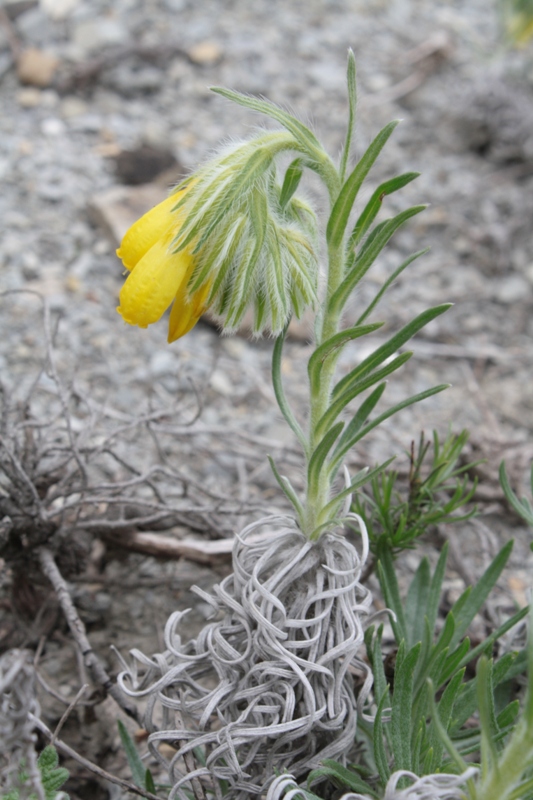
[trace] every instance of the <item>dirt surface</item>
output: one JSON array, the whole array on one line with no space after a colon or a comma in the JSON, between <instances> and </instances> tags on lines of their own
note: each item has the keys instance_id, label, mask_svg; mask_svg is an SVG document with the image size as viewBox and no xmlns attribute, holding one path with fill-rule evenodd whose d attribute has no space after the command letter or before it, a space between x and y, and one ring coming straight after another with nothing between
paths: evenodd
<instances>
[{"instance_id":1,"label":"dirt surface","mask_svg":"<svg viewBox=\"0 0 533 800\"><path fill-rule=\"evenodd\" d=\"M479 522L443 531L454 539L456 571L449 578L450 592L476 576L511 534L518 541L495 608L499 615L524 602L531 569L528 534L504 510L496 476L502 458L521 493L532 456L533 276L533 50L513 51L504 45L494 4L479 0L451 3L446 0L333 0L329 2L140 0L56 0L34 4L6 3L0 28L0 172L3 186L0 198L0 366L2 382L13 403L31 396L31 416L43 422L43 436L65 443L61 412L68 408L73 435L86 446L91 481L123 482L159 463L171 470L157 485L176 510L172 536L222 539L260 514L285 509L265 459L270 452L297 486L300 482L299 450L280 420L269 381L272 342L220 338L214 326L200 323L187 337L168 347L163 322L145 331L126 327L115 311L122 276L109 231L94 221L94 198L123 181L140 183L165 168L185 175L222 140L243 137L265 121L207 91L214 84L269 97L311 124L333 155L340 151L346 117L345 69L348 46L357 58L359 95L356 149L359 155L389 119L403 119L364 189L362 202L383 178L414 169L422 176L386 203L389 214L418 202L430 208L397 235L354 299L353 314L408 254L430 245L432 250L399 279L376 315L393 331L428 306L451 300L455 307L426 327L413 344L415 356L386 390L389 403L444 381L454 387L386 423L351 457L353 469L399 454L398 469L407 471L405 451L422 430L471 430L469 456L482 459ZM193 582L206 589L230 568L223 555L216 565L154 558L102 540L89 525L81 525L75 545L65 540L64 553L76 550L78 572L66 565L73 596L95 649L114 675L120 667L109 645L125 654L133 646L149 654L161 648L165 618L176 608L191 607L189 631L197 629L208 611L189 590ZM70 701L85 678L44 581L32 591L6 566L0 574L0 648L41 645L39 671L56 695ZM80 705L65 724L62 737L111 772L129 776L119 744L112 701L91 707ZM300 412L305 404L305 361L310 352L304 328L287 346L283 367L287 394ZM120 798L122 789L89 779L76 764L69 764L74 777L69 789L72 798ZM43 718L53 729L66 705L40 687ZM30 48L47 57L35 66L21 66L20 54ZM368 354L366 346L345 351L341 370ZM326 203L319 186L311 181L304 189L320 210ZM403 562L406 576L416 568L418 556L410 552ZM63 396L46 359L51 352ZM107 511L94 502L90 509L97 520ZM39 296L46 298L51 314L47 323ZM114 455L105 454L102 441L110 441Z\"/></svg>"}]
</instances>

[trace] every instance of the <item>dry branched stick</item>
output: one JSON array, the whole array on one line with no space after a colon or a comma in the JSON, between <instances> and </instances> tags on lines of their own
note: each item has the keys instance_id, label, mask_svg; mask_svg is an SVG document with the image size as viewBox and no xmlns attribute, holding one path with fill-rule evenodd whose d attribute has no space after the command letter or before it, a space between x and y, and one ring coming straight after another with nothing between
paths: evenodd
<instances>
[{"instance_id":1,"label":"dry branched stick","mask_svg":"<svg viewBox=\"0 0 533 800\"><path fill-rule=\"evenodd\" d=\"M34 744L33 726L30 718L39 714L39 706L35 696L35 677L32 662L32 654L26 650L11 650L0 657L0 741L2 745L0 755L0 789L6 788L16 787L21 762L24 762L30 785L38 800L45 800L45 795L40 776ZM7 765L2 764L7 760Z\"/></svg>"},{"instance_id":2,"label":"dry branched stick","mask_svg":"<svg viewBox=\"0 0 533 800\"><path fill-rule=\"evenodd\" d=\"M85 627L79 616L70 596L67 585L54 560L52 553L45 546L38 549L39 562L43 572L52 584L72 634L77 644L94 681L104 689L127 714L138 722L139 717L137 708L127 699L119 688L110 678L90 644L86 634Z\"/></svg>"}]
</instances>

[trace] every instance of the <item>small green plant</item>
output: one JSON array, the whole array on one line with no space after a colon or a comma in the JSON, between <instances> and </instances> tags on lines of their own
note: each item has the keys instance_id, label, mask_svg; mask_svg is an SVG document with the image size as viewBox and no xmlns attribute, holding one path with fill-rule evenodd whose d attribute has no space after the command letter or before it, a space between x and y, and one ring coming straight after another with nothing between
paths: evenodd
<instances>
[{"instance_id":1,"label":"small green plant","mask_svg":"<svg viewBox=\"0 0 533 800\"><path fill-rule=\"evenodd\" d=\"M515 512L533 529L533 506L531 501L527 498L519 499L512 489L509 482L505 467L503 460L500 465L499 472L500 482L506 498L509 503ZM533 464L531 470L531 491L533 499Z\"/></svg>"},{"instance_id":2,"label":"small green plant","mask_svg":"<svg viewBox=\"0 0 533 800\"><path fill-rule=\"evenodd\" d=\"M477 646L472 647L466 632L475 615L479 612L506 564L512 549L511 541L498 554L474 588L469 586L458 599L446 616L440 633L435 634L447 557L445 546L432 575L427 559L423 559L411 583L406 598L401 599L393 560L389 551L378 567L378 574L390 614L395 646L386 658L382 649L383 626L368 628L364 637L374 680L372 713L360 722L356 739L359 745L360 759L347 768L330 760L309 775L308 786L327 777L341 788L367 792L370 797L382 797L394 772L407 771L419 777L442 773L457 773L458 759L480 752L484 721L480 713L479 674L469 678L468 670L483 656L486 660L486 671L482 676L483 686L490 686L491 740L497 748L515 724L518 711L518 699L509 699L509 686L515 677L525 672L528 658L526 650L507 653L496 661L489 660L496 642L527 615L528 609L521 609ZM450 741L455 755L449 753Z\"/></svg>"},{"instance_id":3,"label":"small green plant","mask_svg":"<svg viewBox=\"0 0 533 800\"><path fill-rule=\"evenodd\" d=\"M37 761L40 778L45 800L69 800L68 795L64 792L59 791L63 785L69 778L69 772L64 768L58 766L59 761L57 750L52 745L48 745L42 752ZM32 792L28 795L24 787L28 785L29 781L29 776L22 764L18 777L20 788L15 788L6 794L2 795L0 800L20 800L27 797L27 800L38 800L38 796L36 792Z\"/></svg>"},{"instance_id":4,"label":"small green plant","mask_svg":"<svg viewBox=\"0 0 533 800\"><path fill-rule=\"evenodd\" d=\"M118 253L130 273L120 293L119 312L127 323L144 327L159 320L169 306L169 343L188 333L208 307L217 314L223 331L233 332L249 308L253 316L253 332L273 334L272 382L279 409L300 445L305 482L301 493L270 458L275 479L291 505L291 516L274 516L252 522L235 539L232 573L209 593L193 588L212 609L215 621L206 624L196 640L182 641L178 627L185 611L176 611L165 625L165 652L150 658L135 650L118 679L125 693L147 700L144 720L150 753L169 772L172 800L278 798L299 795L310 798L330 780L353 797L454 798L503 766L495 754L510 734L516 752L529 753L529 732L521 734L517 699L508 695L509 682L526 668L527 653L520 650L491 661L494 643L526 616L522 609L475 647L466 634L508 561L513 543L504 546L475 586L467 588L439 623L447 547L443 548L433 573L427 559L422 559L405 597L401 597L395 558L436 524L468 519L476 510L467 507L476 489L460 459L468 433L421 441L411 450L408 494L400 492L398 476L386 463L350 476L345 463L348 453L377 426L405 408L447 388L443 383L382 409L387 380L413 356L402 350L409 340L450 307L443 303L421 313L338 376L339 355L386 324L371 319L392 282L426 250L415 253L400 263L354 320L344 319L348 301L394 234L425 207L417 204L378 222L384 200L413 181L418 173L406 172L381 183L359 208L359 190L398 123L387 124L350 168L356 108L355 60L351 51L348 60L348 124L341 159L332 158L311 130L275 104L220 88L213 90L230 101L266 116L282 127L229 146L178 185L173 195L136 222L125 235ZM308 361L307 407L303 415L292 409L284 390L281 366L284 343L292 314L298 317L307 309L314 311L314 347ZM385 669L383 627L367 624L373 598L364 580L374 565L390 618L396 663ZM298 189L306 171L319 178L330 209L322 227ZM155 785L123 727L121 734L136 785L144 789ZM341 534L348 525L360 530L359 550ZM165 742L177 750L169 761L159 747ZM355 688L350 669L366 678ZM318 263L323 253L325 264L320 281ZM480 766L465 762L480 753ZM371 489L351 499L369 481ZM364 570L370 552L375 562ZM478 674L468 672L478 660Z\"/></svg>"},{"instance_id":5,"label":"small green plant","mask_svg":"<svg viewBox=\"0 0 533 800\"><path fill-rule=\"evenodd\" d=\"M376 559L385 548L394 554L404 549L414 547L416 540L432 527L442 523L464 521L475 514L475 508L460 514L456 513L468 504L476 491L477 480L471 481L468 474L477 463L461 464L462 454L468 438L468 431L455 435L450 432L441 444L436 430L431 441L426 440L422 431L416 451L414 441L409 455L410 465L407 489L400 489L398 473L393 470L382 470L372 477L368 488L358 492L351 509L363 518L368 532L370 549Z\"/></svg>"}]
</instances>

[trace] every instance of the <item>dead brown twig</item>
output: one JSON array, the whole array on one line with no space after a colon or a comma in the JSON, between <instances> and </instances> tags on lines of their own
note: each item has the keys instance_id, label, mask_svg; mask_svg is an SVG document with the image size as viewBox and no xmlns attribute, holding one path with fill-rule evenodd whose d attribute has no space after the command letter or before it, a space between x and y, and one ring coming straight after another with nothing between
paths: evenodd
<instances>
[{"instance_id":1,"label":"dead brown twig","mask_svg":"<svg viewBox=\"0 0 533 800\"><path fill-rule=\"evenodd\" d=\"M125 697L119 688L111 679L91 646L87 637L85 627L79 616L70 596L67 585L56 564L50 550L42 546L38 551L39 562L42 570L53 586L68 625L94 681L101 686L105 693L110 695L121 708L132 718L139 722L139 716L137 708Z\"/></svg>"}]
</instances>

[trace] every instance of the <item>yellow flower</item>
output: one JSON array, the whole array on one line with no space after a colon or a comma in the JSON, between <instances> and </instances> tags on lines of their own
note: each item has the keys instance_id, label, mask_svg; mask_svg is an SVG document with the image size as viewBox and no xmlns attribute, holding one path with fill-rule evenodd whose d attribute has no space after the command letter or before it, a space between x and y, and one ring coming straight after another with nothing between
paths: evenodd
<instances>
[{"instance_id":1,"label":"yellow flower","mask_svg":"<svg viewBox=\"0 0 533 800\"><path fill-rule=\"evenodd\" d=\"M116 309L127 323L144 328L160 319L169 306L173 303L169 324L168 342L174 341L189 332L207 308L207 302L210 286L209 281L191 294L186 289L195 265L194 257L188 248L176 253L172 253L172 243L183 220L183 215L173 209L187 188L168 198L140 218L126 233L117 254L130 273L120 293L120 306Z\"/></svg>"}]
</instances>

